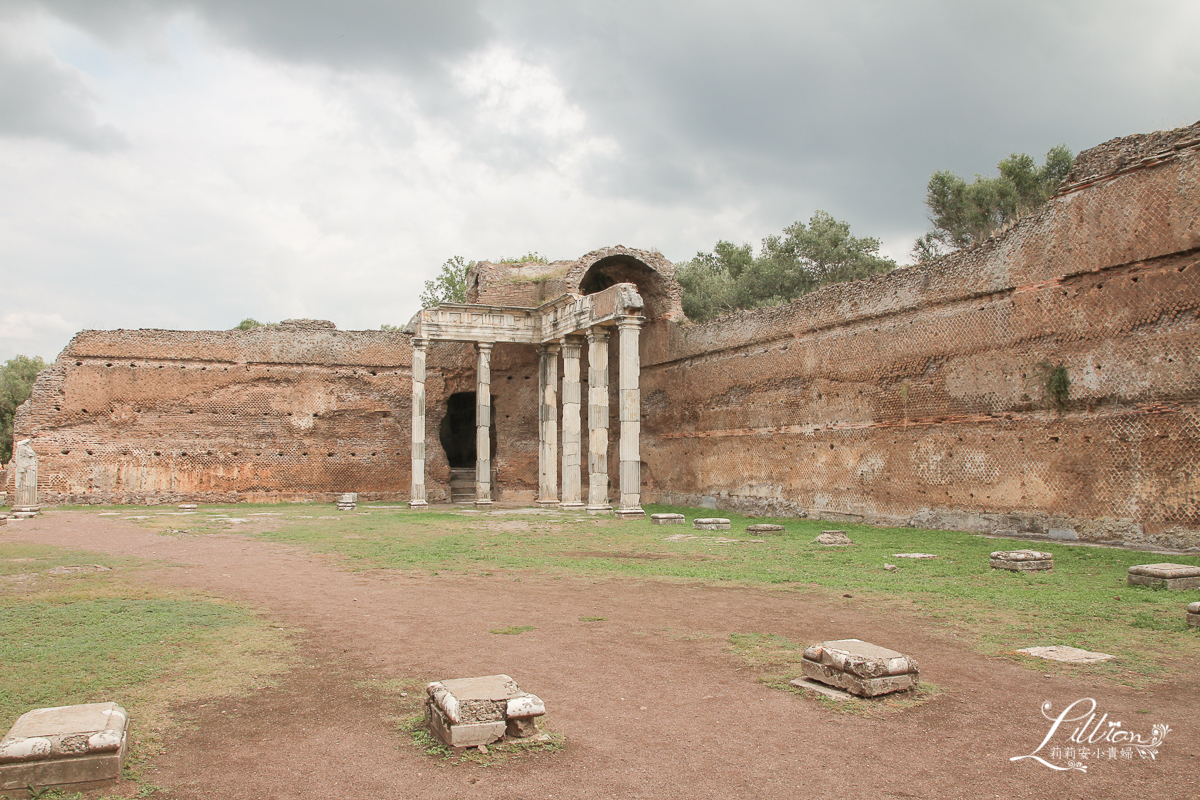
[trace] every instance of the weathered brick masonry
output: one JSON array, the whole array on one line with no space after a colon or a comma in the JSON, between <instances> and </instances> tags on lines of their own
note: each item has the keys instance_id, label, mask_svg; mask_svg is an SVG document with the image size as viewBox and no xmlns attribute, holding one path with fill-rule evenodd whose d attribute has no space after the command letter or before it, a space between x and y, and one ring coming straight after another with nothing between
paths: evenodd
<instances>
[{"instance_id":1,"label":"weathered brick masonry","mask_svg":"<svg viewBox=\"0 0 1200 800\"><path fill-rule=\"evenodd\" d=\"M636 282L647 303L642 355L644 498L689 501L713 495L723 507L963 529L1074 527L1083 537L1200 545L1200 131L1197 127L1116 140L1080 154L1064 189L1041 210L983 246L928 264L812 293L788 305L742 312L696 326L683 320L671 266L656 254L612 247L554 265L479 265L471 274L470 302L534 306L565 291L597 291L615 280ZM42 460L39 479L45 500L166 502L181 499L327 498L355 490L367 498L406 499L409 485L410 339L404 333L347 331L302 324L244 332L92 331L81 333L39 379L30 402L17 413L17 436L31 436ZM497 499L532 500L537 488L537 359L532 347L499 344L492 358ZM469 346L435 343L429 354L427 447L429 500L446 500L450 466L437 438L451 393L474 391L474 358ZM1056 408L1046 390L1047 366L1065 365L1072 383L1066 407Z\"/></svg>"},{"instance_id":2,"label":"weathered brick masonry","mask_svg":"<svg viewBox=\"0 0 1200 800\"><path fill-rule=\"evenodd\" d=\"M1074 526L1082 536L1197 544L1200 525L1200 329L1200 125L1166 134L1117 140L1080 156L1064 190L1037 213L986 245L934 263L816 292L786 306L744 312L697 326L653 326L644 335L643 379L646 480L665 497L686 501L710 493L724 506L964 529L1012 528L1044 532L1049 526ZM1072 382L1067 408L1056 410L1046 394L1046 366L1062 363Z\"/></svg>"}]
</instances>

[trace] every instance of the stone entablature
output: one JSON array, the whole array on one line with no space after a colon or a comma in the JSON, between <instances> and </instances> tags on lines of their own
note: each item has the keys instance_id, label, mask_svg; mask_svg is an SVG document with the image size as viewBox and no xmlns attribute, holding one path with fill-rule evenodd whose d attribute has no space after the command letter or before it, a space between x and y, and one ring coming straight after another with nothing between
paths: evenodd
<instances>
[{"instance_id":1,"label":"stone entablature","mask_svg":"<svg viewBox=\"0 0 1200 800\"><path fill-rule=\"evenodd\" d=\"M497 342L536 345L539 364L539 488L537 504L600 512L612 510L608 503L607 453L608 449L608 329L615 326L618 332L619 362L618 407L620 426L619 516L641 516L640 420L641 416L639 335L643 302L634 285L622 282L587 296L568 294L535 308L448 303L418 312L405 331L413 336L410 508L423 508L428 505L425 486L426 426L426 351L431 341L474 342L476 353L476 506L492 505L491 424L491 357ZM589 372L589 496L586 506L582 499L581 354L586 335L589 363L597 367ZM557 495L559 469L554 464L558 430L557 365L560 350L563 358L562 403L561 499Z\"/></svg>"}]
</instances>

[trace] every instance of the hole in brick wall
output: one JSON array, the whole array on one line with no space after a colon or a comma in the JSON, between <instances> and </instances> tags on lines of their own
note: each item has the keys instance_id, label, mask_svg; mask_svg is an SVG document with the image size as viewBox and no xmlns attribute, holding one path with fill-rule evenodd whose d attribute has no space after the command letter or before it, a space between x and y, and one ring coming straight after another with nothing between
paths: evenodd
<instances>
[{"instance_id":1,"label":"hole in brick wall","mask_svg":"<svg viewBox=\"0 0 1200 800\"><path fill-rule=\"evenodd\" d=\"M334 457L335 453L333 452L329 452L328 454L327 452L327 457Z\"/></svg>"},{"instance_id":2,"label":"hole in brick wall","mask_svg":"<svg viewBox=\"0 0 1200 800\"><path fill-rule=\"evenodd\" d=\"M1131 278L1131 280L1133 283L1137 283L1139 280L1139 278L1135 276Z\"/></svg>"},{"instance_id":3,"label":"hole in brick wall","mask_svg":"<svg viewBox=\"0 0 1200 800\"><path fill-rule=\"evenodd\" d=\"M375 370L371 370L370 373L373 376L377 375L377 373Z\"/></svg>"},{"instance_id":4,"label":"hole in brick wall","mask_svg":"<svg viewBox=\"0 0 1200 800\"><path fill-rule=\"evenodd\" d=\"M153 454L155 456L161 456L161 452L157 451L154 451Z\"/></svg>"},{"instance_id":5,"label":"hole in brick wall","mask_svg":"<svg viewBox=\"0 0 1200 800\"><path fill-rule=\"evenodd\" d=\"M87 455L92 456L90 455L94 455L94 451L90 450L86 450L88 451L85 451Z\"/></svg>"},{"instance_id":6,"label":"hole in brick wall","mask_svg":"<svg viewBox=\"0 0 1200 800\"><path fill-rule=\"evenodd\" d=\"M373 457L374 457L378 454L376 452L372 452L370 455Z\"/></svg>"},{"instance_id":7,"label":"hole in brick wall","mask_svg":"<svg viewBox=\"0 0 1200 800\"><path fill-rule=\"evenodd\" d=\"M350 457L357 457L357 455L355 452L351 452L350 455Z\"/></svg>"},{"instance_id":8,"label":"hole in brick wall","mask_svg":"<svg viewBox=\"0 0 1200 800\"><path fill-rule=\"evenodd\" d=\"M55 406L54 409L56 411L61 411L61 407L59 406Z\"/></svg>"},{"instance_id":9,"label":"hole in brick wall","mask_svg":"<svg viewBox=\"0 0 1200 800\"><path fill-rule=\"evenodd\" d=\"M80 411L84 414L88 413L86 408L82 408Z\"/></svg>"},{"instance_id":10,"label":"hole in brick wall","mask_svg":"<svg viewBox=\"0 0 1200 800\"><path fill-rule=\"evenodd\" d=\"M70 451L64 449L59 452L63 455L68 455Z\"/></svg>"},{"instance_id":11,"label":"hole in brick wall","mask_svg":"<svg viewBox=\"0 0 1200 800\"><path fill-rule=\"evenodd\" d=\"M182 457L186 457L189 455L185 452L181 452L180 455Z\"/></svg>"},{"instance_id":12,"label":"hole in brick wall","mask_svg":"<svg viewBox=\"0 0 1200 800\"><path fill-rule=\"evenodd\" d=\"M77 361L76 364L76 366L82 366L83 362L81 361Z\"/></svg>"},{"instance_id":13,"label":"hole in brick wall","mask_svg":"<svg viewBox=\"0 0 1200 800\"><path fill-rule=\"evenodd\" d=\"M106 362L106 367L111 367L113 366L112 362L108 362L107 364Z\"/></svg>"}]
</instances>

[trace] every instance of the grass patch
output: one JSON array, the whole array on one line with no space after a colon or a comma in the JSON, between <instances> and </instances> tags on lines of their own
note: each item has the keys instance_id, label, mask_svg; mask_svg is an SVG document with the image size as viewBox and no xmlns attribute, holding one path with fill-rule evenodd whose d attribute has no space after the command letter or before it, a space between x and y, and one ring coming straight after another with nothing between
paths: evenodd
<instances>
[{"instance_id":1,"label":"grass patch","mask_svg":"<svg viewBox=\"0 0 1200 800\"><path fill-rule=\"evenodd\" d=\"M523 625L525 626L509 626L490 630L489 633L500 635L518 635L525 632L535 630L535 626Z\"/></svg>"},{"instance_id":2,"label":"grass patch","mask_svg":"<svg viewBox=\"0 0 1200 800\"><path fill-rule=\"evenodd\" d=\"M189 592L158 589L138 580L138 562L29 544L0 544L0 687L0 718L6 726L32 708L109 701L121 702L135 722L138 732L125 770L136 780L144 760L157 751L160 734L172 723L171 707L206 697L240 694L268 684L285 668L291 647L286 633L243 606ZM77 571L54 569L83 565L102 568Z\"/></svg>"},{"instance_id":3,"label":"grass patch","mask_svg":"<svg viewBox=\"0 0 1200 800\"><path fill-rule=\"evenodd\" d=\"M1200 635L1184 626L1183 607L1193 595L1125 585L1130 565L1161 560L1161 556L1127 550L1038 541L1035 548L1055 553L1053 572L1023 573L989 569L989 552L1023 547L1022 542L949 531L875 527L792 518L770 519L681 507L647 504L646 513L675 512L692 519L717 513L732 520L727 544L684 526L696 539L667 541L679 528L662 528L648 523L533 509L481 512L456 509L416 512L395 505L363 503L354 514L338 514L328 505L249 505L202 507L197 517L150 518L139 525L176 525L173 520L216 519L214 511L260 521L232 529L338 556L348 569L416 569L428 575L492 573L497 579L517 580L531 572L552 576L619 577L743 585L832 596L853 595L844 602L927 622L965 641L983 653L1025 662L1016 648L1060 644L1115 654L1115 661L1080 668L1039 661L1030 664L1041 671L1073 671L1138 686L1184 674L1200 657ZM844 529L854 543L851 547L824 547L811 541L824 529ZM782 524L783 533L753 544L744 527L757 521ZM230 529L228 522L191 522L197 531ZM939 558L926 560L896 559L894 553L931 552ZM1200 565L1200 556L1172 556L1172 561ZM883 570L884 562L898 565L895 571ZM129 508L144 515L155 509Z\"/></svg>"}]
</instances>

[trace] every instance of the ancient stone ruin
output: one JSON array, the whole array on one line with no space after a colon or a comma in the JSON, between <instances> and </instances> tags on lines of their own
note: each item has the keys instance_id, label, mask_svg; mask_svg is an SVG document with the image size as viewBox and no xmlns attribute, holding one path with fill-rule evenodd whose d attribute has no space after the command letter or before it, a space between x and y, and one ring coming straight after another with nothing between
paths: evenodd
<instances>
[{"instance_id":1,"label":"ancient stone ruin","mask_svg":"<svg viewBox=\"0 0 1200 800\"><path fill-rule=\"evenodd\" d=\"M801 664L804 675L808 678L862 697L872 697L913 689L919 682L919 667L914 659L899 652L855 639L846 639L819 643L809 647L804 651Z\"/></svg>"},{"instance_id":2,"label":"ancient stone ruin","mask_svg":"<svg viewBox=\"0 0 1200 800\"><path fill-rule=\"evenodd\" d=\"M467 302L422 310L405 331L340 331L330 323L296 321L247 331L83 330L42 374L15 419L16 434L36 452L38 502L220 502L307 499L331 503L349 486L365 501L523 503L639 515L643 501L863 523L1037 535L1178 547L1200 546L1200 476L1193 463L1200 446L1200 359L1200 135L1198 126L1118 139L1079 154L1066 183L1050 201L992 240L934 261L853 282L830 285L783 305L741 311L698 325L685 320L673 266L659 253L619 246L548 264L478 264L469 273ZM1059 403L1048 389L1047 366L1067 372L1070 394Z\"/></svg>"},{"instance_id":3,"label":"ancient stone ruin","mask_svg":"<svg viewBox=\"0 0 1200 800\"><path fill-rule=\"evenodd\" d=\"M536 696L522 691L511 677L502 674L473 678L456 679L430 683L427 687L426 720L432 731L449 747L475 747L489 745L507 736L511 738L526 738L540 734L535 723L536 718L545 714L545 704Z\"/></svg>"},{"instance_id":4,"label":"ancient stone ruin","mask_svg":"<svg viewBox=\"0 0 1200 800\"><path fill-rule=\"evenodd\" d=\"M75 792L111 786L119 778L127 750L127 718L125 710L114 702L34 709L22 715L0 742L0 793L25 792L31 787L40 792L52 789Z\"/></svg>"},{"instance_id":5,"label":"ancient stone ruin","mask_svg":"<svg viewBox=\"0 0 1200 800\"><path fill-rule=\"evenodd\" d=\"M1182 590L1200 588L1200 567L1173 563L1155 563L1157 564L1136 565L1128 568L1127 583L1131 586L1161 587L1169 590Z\"/></svg>"},{"instance_id":6,"label":"ancient stone ruin","mask_svg":"<svg viewBox=\"0 0 1200 800\"><path fill-rule=\"evenodd\" d=\"M1053 554L1049 552L1026 549L1011 551L997 551L990 554L990 566L994 569L1001 569L1022 572L1047 571L1053 569Z\"/></svg>"}]
</instances>

